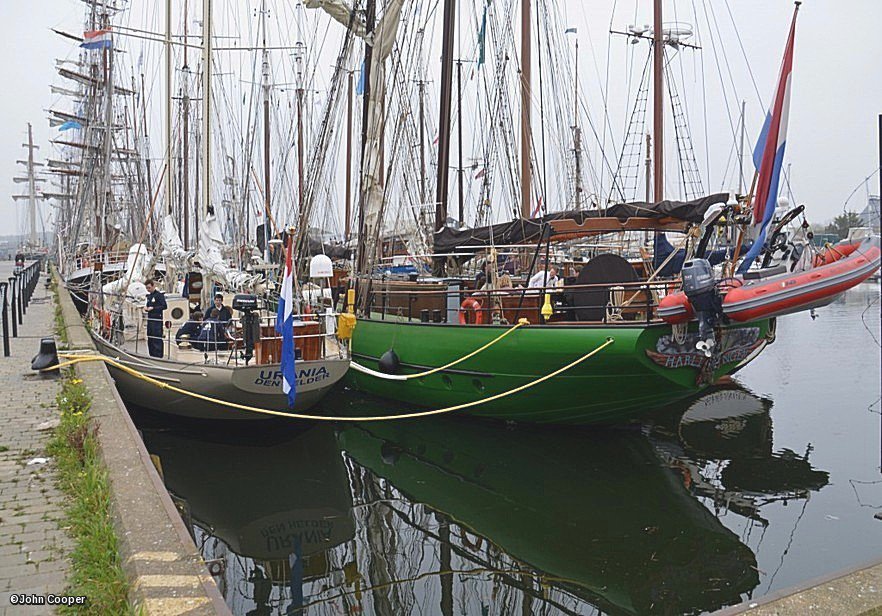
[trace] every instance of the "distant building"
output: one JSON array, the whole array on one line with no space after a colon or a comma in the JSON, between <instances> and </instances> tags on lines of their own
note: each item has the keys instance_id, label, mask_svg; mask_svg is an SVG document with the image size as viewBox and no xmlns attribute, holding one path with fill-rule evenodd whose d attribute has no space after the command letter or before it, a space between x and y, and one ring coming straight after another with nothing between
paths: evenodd
<instances>
[{"instance_id":1,"label":"distant building","mask_svg":"<svg viewBox=\"0 0 882 616\"><path fill-rule=\"evenodd\" d=\"M868 204L866 207L860 214L863 226L870 227L877 233L880 231L880 196L869 195L868 200Z\"/></svg>"}]
</instances>

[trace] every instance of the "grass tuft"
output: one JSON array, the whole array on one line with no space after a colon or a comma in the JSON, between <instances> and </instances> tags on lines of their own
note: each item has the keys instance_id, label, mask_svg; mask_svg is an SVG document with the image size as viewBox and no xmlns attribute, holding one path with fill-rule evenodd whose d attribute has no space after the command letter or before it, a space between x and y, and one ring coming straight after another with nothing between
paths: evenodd
<instances>
[{"instance_id":1,"label":"grass tuft","mask_svg":"<svg viewBox=\"0 0 882 616\"><path fill-rule=\"evenodd\" d=\"M80 606L59 610L60 613L119 614L134 614L127 597L129 585L120 561L117 538L111 516L110 500L111 494L107 472L100 460L96 429L89 417L90 400L83 382L69 374L64 377L57 401L62 416L47 450L56 462L60 486L70 497L67 504L64 523L76 543L70 557L72 567L68 579L68 594L88 596L88 604L85 610Z\"/></svg>"},{"instance_id":2,"label":"grass tuft","mask_svg":"<svg viewBox=\"0 0 882 616\"><path fill-rule=\"evenodd\" d=\"M56 401L60 414L60 421L47 448L56 465L59 486L68 496L63 523L75 544L69 556L71 564L66 593L72 595L86 595L87 606L58 606L58 612L62 614L129 615L138 613L128 602L129 583L121 564L118 541L111 515L111 490L107 471L100 457L96 426L89 417L91 400L83 381L69 370L63 373L61 385ZM67 343L66 328L59 304L57 300L55 315L57 334Z\"/></svg>"}]
</instances>

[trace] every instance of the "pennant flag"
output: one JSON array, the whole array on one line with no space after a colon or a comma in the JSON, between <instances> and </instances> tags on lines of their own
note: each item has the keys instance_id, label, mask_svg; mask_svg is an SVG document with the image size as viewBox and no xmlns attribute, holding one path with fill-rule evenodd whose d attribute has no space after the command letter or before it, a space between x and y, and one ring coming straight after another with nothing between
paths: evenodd
<instances>
[{"instance_id":1,"label":"pennant flag","mask_svg":"<svg viewBox=\"0 0 882 616\"><path fill-rule=\"evenodd\" d=\"M577 28L575 27L570 27L565 30L565 34L577 34Z\"/></svg>"},{"instance_id":2,"label":"pennant flag","mask_svg":"<svg viewBox=\"0 0 882 616\"><path fill-rule=\"evenodd\" d=\"M474 176L475 179L479 179L484 177L486 174L486 167L478 171Z\"/></svg>"},{"instance_id":3,"label":"pennant flag","mask_svg":"<svg viewBox=\"0 0 882 616\"><path fill-rule=\"evenodd\" d=\"M754 162L758 170L756 192L753 203L754 226L756 238L738 269L738 273L745 273L762 250L766 240L766 230L773 217L777 200L779 183L785 149L788 122L796 19L799 7L797 3L792 21L776 92L772 107L768 113L754 152Z\"/></svg>"},{"instance_id":4,"label":"pennant flag","mask_svg":"<svg viewBox=\"0 0 882 616\"><path fill-rule=\"evenodd\" d=\"M82 129L82 125L76 121L66 121L59 126L59 131L64 131L72 129L76 129L78 130Z\"/></svg>"},{"instance_id":5,"label":"pennant flag","mask_svg":"<svg viewBox=\"0 0 882 616\"><path fill-rule=\"evenodd\" d=\"M487 19L487 5L484 6L483 14L478 36L479 53L477 65L479 66L483 65L485 61L485 42Z\"/></svg>"},{"instance_id":6,"label":"pennant flag","mask_svg":"<svg viewBox=\"0 0 882 616\"><path fill-rule=\"evenodd\" d=\"M286 252L285 271L278 305L275 329L282 339L281 360L282 386L283 392L287 395L289 407L293 408L296 395L295 343L293 337L293 268L292 249L293 241L289 238Z\"/></svg>"},{"instance_id":7,"label":"pennant flag","mask_svg":"<svg viewBox=\"0 0 882 616\"><path fill-rule=\"evenodd\" d=\"M104 30L98 30L85 32L83 36L83 41L80 45L81 48L90 49L110 49L112 46L111 33L109 29Z\"/></svg>"},{"instance_id":8,"label":"pennant flag","mask_svg":"<svg viewBox=\"0 0 882 616\"><path fill-rule=\"evenodd\" d=\"M538 217L541 211L542 207L542 197L539 197L536 206L531 215L532 219Z\"/></svg>"},{"instance_id":9,"label":"pennant flag","mask_svg":"<svg viewBox=\"0 0 882 616\"><path fill-rule=\"evenodd\" d=\"M365 90L366 78L365 61L363 60L360 72L359 80L356 86L356 95L363 95Z\"/></svg>"}]
</instances>

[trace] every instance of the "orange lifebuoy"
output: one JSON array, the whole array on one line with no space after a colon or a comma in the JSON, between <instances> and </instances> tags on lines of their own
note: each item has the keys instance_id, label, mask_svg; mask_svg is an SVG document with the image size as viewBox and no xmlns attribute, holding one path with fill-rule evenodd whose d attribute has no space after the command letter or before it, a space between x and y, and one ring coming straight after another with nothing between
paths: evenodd
<instances>
[{"instance_id":1,"label":"orange lifebuoy","mask_svg":"<svg viewBox=\"0 0 882 616\"><path fill-rule=\"evenodd\" d=\"M466 298L461 304L459 314L459 322L464 325L469 324L483 324L483 318L482 305L480 301L474 298ZM472 315L470 319L469 315Z\"/></svg>"}]
</instances>

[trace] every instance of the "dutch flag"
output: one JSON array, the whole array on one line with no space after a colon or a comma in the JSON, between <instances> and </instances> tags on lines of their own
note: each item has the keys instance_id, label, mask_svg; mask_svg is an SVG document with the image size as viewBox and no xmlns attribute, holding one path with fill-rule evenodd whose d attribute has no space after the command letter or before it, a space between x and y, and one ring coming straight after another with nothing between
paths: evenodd
<instances>
[{"instance_id":1,"label":"dutch flag","mask_svg":"<svg viewBox=\"0 0 882 616\"><path fill-rule=\"evenodd\" d=\"M778 194L779 182L785 149L788 123L796 19L799 7L798 2L794 13L783 61L778 85L772 107L768 113L755 149L753 154L754 162L759 174L754 202L754 228L758 230L755 242L748 252L739 268L737 273L744 273L760 253L766 240L766 230L774 215Z\"/></svg>"},{"instance_id":2,"label":"dutch flag","mask_svg":"<svg viewBox=\"0 0 882 616\"><path fill-rule=\"evenodd\" d=\"M293 335L293 323L294 319L293 310L294 301L293 296L293 267L292 252L293 238L289 236L286 252L285 271L278 306L275 330L282 337L281 362L282 384L283 391L288 397L288 406L293 409L296 394L295 346Z\"/></svg>"},{"instance_id":3,"label":"dutch flag","mask_svg":"<svg viewBox=\"0 0 882 616\"><path fill-rule=\"evenodd\" d=\"M84 32L83 41L80 45L81 48L90 49L110 49L112 45L111 33L109 29Z\"/></svg>"}]
</instances>

